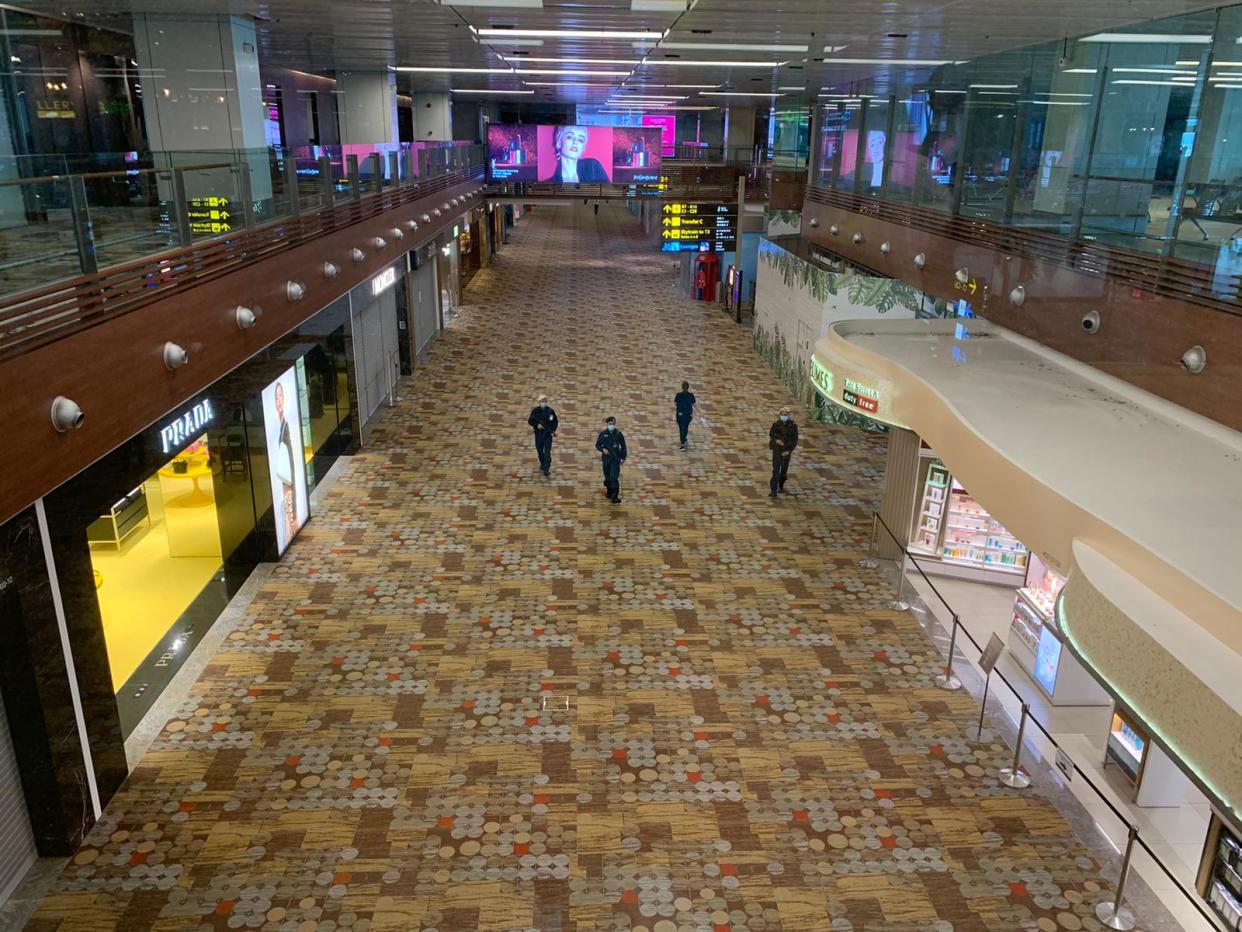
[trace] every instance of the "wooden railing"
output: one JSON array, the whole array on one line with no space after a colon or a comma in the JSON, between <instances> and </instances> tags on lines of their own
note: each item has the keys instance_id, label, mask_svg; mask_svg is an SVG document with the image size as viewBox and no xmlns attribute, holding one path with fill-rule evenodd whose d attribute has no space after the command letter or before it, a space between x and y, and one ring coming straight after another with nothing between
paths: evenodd
<instances>
[{"instance_id":1,"label":"wooden railing","mask_svg":"<svg viewBox=\"0 0 1242 932\"><path fill-rule=\"evenodd\" d=\"M166 251L86 275L60 281L0 299L0 362L183 290L225 274L246 264L472 180L482 184L483 165L476 166L359 197L315 212L303 213L215 238L190 246Z\"/></svg>"},{"instance_id":2,"label":"wooden railing","mask_svg":"<svg viewBox=\"0 0 1242 932\"><path fill-rule=\"evenodd\" d=\"M895 202L860 196L813 185L807 188L806 200L976 246L987 247L1007 254L1043 260L1083 273L1119 280L1140 290L1242 315L1238 281L1233 281L1229 294L1221 294L1214 268L1179 259L1127 250L1038 230L1009 226Z\"/></svg>"}]
</instances>

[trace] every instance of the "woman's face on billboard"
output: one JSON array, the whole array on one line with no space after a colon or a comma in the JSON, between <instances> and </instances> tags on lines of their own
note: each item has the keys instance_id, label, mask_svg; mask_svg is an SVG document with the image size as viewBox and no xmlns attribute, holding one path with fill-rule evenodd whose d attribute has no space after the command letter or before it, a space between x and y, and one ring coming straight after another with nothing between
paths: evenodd
<instances>
[{"instance_id":1,"label":"woman's face on billboard","mask_svg":"<svg viewBox=\"0 0 1242 932\"><path fill-rule=\"evenodd\" d=\"M581 158L585 150L588 136L586 128L578 127L569 127L561 135L557 149L558 155L566 158L577 159Z\"/></svg>"}]
</instances>

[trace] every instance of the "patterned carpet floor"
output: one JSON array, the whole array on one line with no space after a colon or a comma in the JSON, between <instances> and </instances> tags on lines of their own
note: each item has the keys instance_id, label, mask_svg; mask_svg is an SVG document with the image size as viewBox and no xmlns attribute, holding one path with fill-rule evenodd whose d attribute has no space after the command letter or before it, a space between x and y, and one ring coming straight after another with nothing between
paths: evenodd
<instances>
[{"instance_id":1,"label":"patterned carpet floor","mask_svg":"<svg viewBox=\"0 0 1242 932\"><path fill-rule=\"evenodd\" d=\"M1046 798L999 785L1006 747L969 740L978 708L969 696L934 688L941 661L914 618L885 608L893 593L875 573L857 567L883 483L884 439L801 419L802 439L791 466L790 496L768 500L767 426L791 397L723 312L680 297L671 262L640 237L636 221L622 207L541 209L523 220L497 263L478 273L456 318L332 490L27 926L34 930L539 930L543 932L850 932L1099 929L1091 907L1106 894L1097 865ZM594 436L611 413L630 443L619 506L605 500ZM525 416L543 391L561 416L551 479L541 476ZM701 401L688 452L679 451L671 399L685 377Z\"/></svg>"}]
</instances>

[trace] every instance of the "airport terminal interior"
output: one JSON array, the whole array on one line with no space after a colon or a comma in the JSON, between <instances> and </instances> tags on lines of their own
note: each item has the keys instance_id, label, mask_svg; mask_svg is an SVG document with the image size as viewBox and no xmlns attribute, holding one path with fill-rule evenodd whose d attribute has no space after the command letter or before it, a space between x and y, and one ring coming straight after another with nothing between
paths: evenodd
<instances>
[{"instance_id":1,"label":"airport terminal interior","mask_svg":"<svg viewBox=\"0 0 1242 932\"><path fill-rule=\"evenodd\" d=\"M212 1L36 0L0 9L0 470L0 928L38 932L414 932L1016 932L1242 930L1242 405L1242 7L1190 0L1069 4L679 0Z\"/></svg>"}]
</instances>

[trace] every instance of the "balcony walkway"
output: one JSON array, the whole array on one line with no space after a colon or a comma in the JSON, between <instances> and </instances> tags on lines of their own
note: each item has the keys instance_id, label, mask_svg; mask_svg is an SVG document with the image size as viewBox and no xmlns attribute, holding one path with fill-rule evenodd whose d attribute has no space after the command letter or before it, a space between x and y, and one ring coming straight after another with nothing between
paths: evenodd
<instances>
[{"instance_id":1,"label":"balcony walkway","mask_svg":"<svg viewBox=\"0 0 1242 932\"><path fill-rule=\"evenodd\" d=\"M497 264L475 276L466 307L382 421L366 454L356 456L59 880L28 929L88 929L613 930L739 932L835 930L1096 930L1092 909L1108 888L1095 861L1046 797L998 785L1007 747L970 741L978 708L968 695L933 688L942 660L913 617L886 609L891 591L877 574L857 568L882 483L884 440L805 422L786 498L767 499L767 429L778 407L793 400L724 314L678 296L669 261L646 243L624 209L537 209L521 225ZM619 507L604 500L593 441L604 415L615 414L630 444ZM540 391L549 393L562 421L551 481L540 476L525 419ZM671 398L686 377L702 401L689 452L678 451Z\"/></svg>"}]
</instances>

